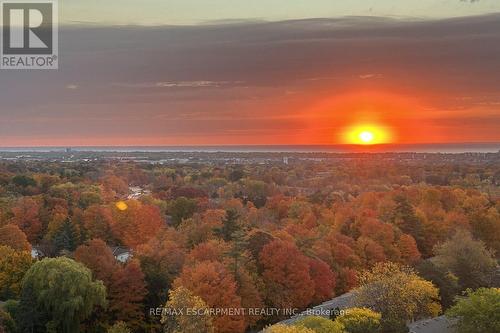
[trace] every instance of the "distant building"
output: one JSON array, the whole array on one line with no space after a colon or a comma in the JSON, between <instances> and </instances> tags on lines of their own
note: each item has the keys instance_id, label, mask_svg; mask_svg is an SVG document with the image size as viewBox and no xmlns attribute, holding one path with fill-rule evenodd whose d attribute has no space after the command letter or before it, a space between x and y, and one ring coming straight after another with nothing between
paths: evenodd
<instances>
[{"instance_id":1,"label":"distant building","mask_svg":"<svg viewBox=\"0 0 500 333\"><path fill-rule=\"evenodd\" d=\"M138 186L130 186L129 189L130 194L127 197L127 199L137 199L144 195L148 195L151 194L151 191Z\"/></svg>"},{"instance_id":2,"label":"distant building","mask_svg":"<svg viewBox=\"0 0 500 333\"><path fill-rule=\"evenodd\" d=\"M123 263L125 263L129 261L132 257L132 252L130 249L123 247L118 247L120 246L116 247L112 247L111 250L113 254L113 255L116 259L117 260Z\"/></svg>"},{"instance_id":3,"label":"distant building","mask_svg":"<svg viewBox=\"0 0 500 333\"><path fill-rule=\"evenodd\" d=\"M46 257L45 256L44 252L39 248L41 247L36 246L32 246L31 253L31 257L34 259L40 259L44 257Z\"/></svg>"}]
</instances>

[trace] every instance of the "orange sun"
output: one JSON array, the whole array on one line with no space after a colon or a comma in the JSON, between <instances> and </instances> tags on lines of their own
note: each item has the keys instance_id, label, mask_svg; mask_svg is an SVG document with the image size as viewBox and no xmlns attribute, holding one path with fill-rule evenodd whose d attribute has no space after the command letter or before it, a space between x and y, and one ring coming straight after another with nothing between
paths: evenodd
<instances>
[{"instance_id":1,"label":"orange sun","mask_svg":"<svg viewBox=\"0 0 500 333\"><path fill-rule=\"evenodd\" d=\"M344 143L351 144L364 145L381 144L390 143L392 139L391 131L387 128L381 125L371 124L358 124L350 127L345 130L344 135Z\"/></svg>"}]
</instances>

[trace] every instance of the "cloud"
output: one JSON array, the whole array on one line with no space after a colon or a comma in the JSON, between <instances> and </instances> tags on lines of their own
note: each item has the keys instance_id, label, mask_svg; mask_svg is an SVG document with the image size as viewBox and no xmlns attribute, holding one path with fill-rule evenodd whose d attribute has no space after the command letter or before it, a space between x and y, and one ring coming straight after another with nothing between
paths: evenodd
<instances>
[{"instance_id":1,"label":"cloud","mask_svg":"<svg viewBox=\"0 0 500 333\"><path fill-rule=\"evenodd\" d=\"M112 83L113 86L128 88L218 88L226 86L231 86L243 83L242 81L209 81L199 80L197 81L174 81L153 82L147 83Z\"/></svg>"},{"instance_id":2,"label":"cloud","mask_svg":"<svg viewBox=\"0 0 500 333\"><path fill-rule=\"evenodd\" d=\"M363 80L370 79L374 79L383 78L383 75L381 74L375 74L369 73L371 74L363 74L359 75L359 78Z\"/></svg>"},{"instance_id":3,"label":"cloud","mask_svg":"<svg viewBox=\"0 0 500 333\"><path fill-rule=\"evenodd\" d=\"M297 117L313 103L336 94L348 93L352 89L381 90L426 98L424 112L430 114L435 110L460 110L478 107L497 110L500 81L500 14L433 21L402 20L373 17L354 17L331 19L312 19L276 22L251 22L189 26L137 27L133 26L111 27L82 26L62 27L60 33L61 64L58 71L4 71L0 76L0 115L7 125L0 125L0 132L32 133L69 131L74 128L87 134L106 135L105 130L155 136L167 129L177 134L201 131L205 134L235 128L244 131L248 117L252 116L251 128L283 128L287 121L283 116ZM36 116L38 120L49 119L36 132L28 122ZM212 128L207 127L208 119L222 119L232 119L221 123L211 122ZM181 125L173 122L190 114ZM293 129L300 127L298 120L293 122ZM469 96L470 100L457 100L461 96Z\"/></svg>"}]
</instances>

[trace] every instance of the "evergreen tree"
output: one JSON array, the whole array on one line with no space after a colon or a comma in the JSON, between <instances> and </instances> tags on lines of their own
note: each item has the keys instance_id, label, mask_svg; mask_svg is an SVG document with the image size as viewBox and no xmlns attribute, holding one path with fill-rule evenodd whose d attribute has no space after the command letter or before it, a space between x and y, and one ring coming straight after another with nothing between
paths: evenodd
<instances>
[{"instance_id":1,"label":"evergreen tree","mask_svg":"<svg viewBox=\"0 0 500 333\"><path fill-rule=\"evenodd\" d=\"M233 209L226 210L226 215L223 221L223 225L216 230L216 234L220 237L226 241L231 241L234 233L241 230L241 226L238 221L239 215L237 211Z\"/></svg>"},{"instance_id":2,"label":"evergreen tree","mask_svg":"<svg viewBox=\"0 0 500 333\"><path fill-rule=\"evenodd\" d=\"M394 199L396 206L393 217L393 223L397 225L404 233L409 234L414 238L417 243L420 252L423 253L423 240L424 242L423 229L422 224L420 220L417 216L413 207L408 200L406 196L402 195L397 195Z\"/></svg>"},{"instance_id":3,"label":"evergreen tree","mask_svg":"<svg viewBox=\"0 0 500 333\"><path fill-rule=\"evenodd\" d=\"M56 252L59 253L62 251L67 251L71 252L75 250L78 244L78 238L76 230L73 224L70 219L67 219L61 226L57 231L54 237L53 241Z\"/></svg>"}]
</instances>

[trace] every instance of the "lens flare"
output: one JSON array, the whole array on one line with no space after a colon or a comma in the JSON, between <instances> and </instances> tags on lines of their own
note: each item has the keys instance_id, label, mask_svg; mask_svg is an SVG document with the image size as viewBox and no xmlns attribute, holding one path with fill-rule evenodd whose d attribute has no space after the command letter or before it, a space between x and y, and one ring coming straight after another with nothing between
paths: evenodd
<instances>
[{"instance_id":1,"label":"lens flare","mask_svg":"<svg viewBox=\"0 0 500 333\"><path fill-rule=\"evenodd\" d=\"M123 201L117 201L115 205L117 209L121 211L125 211L128 207L128 205Z\"/></svg>"}]
</instances>

